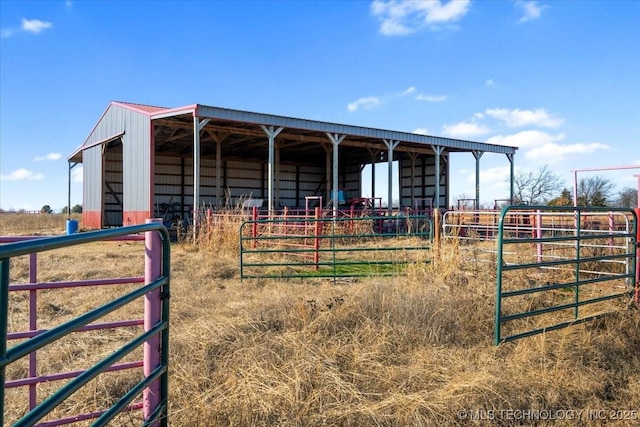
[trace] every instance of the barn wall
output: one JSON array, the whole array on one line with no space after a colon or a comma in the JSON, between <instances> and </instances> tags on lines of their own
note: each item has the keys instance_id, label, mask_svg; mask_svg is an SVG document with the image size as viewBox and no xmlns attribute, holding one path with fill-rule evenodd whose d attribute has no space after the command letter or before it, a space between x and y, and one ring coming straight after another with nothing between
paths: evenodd
<instances>
[{"instance_id":1,"label":"barn wall","mask_svg":"<svg viewBox=\"0 0 640 427\"><path fill-rule=\"evenodd\" d=\"M109 150L104 153L104 178L105 182L104 195L104 222L103 226L107 227L116 226L121 226L123 222L123 156L121 150L113 151Z\"/></svg>"},{"instance_id":2,"label":"barn wall","mask_svg":"<svg viewBox=\"0 0 640 427\"><path fill-rule=\"evenodd\" d=\"M103 166L102 161L102 146L98 145L84 151L83 158L83 226L89 228L102 228L102 170Z\"/></svg>"},{"instance_id":3,"label":"barn wall","mask_svg":"<svg viewBox=\"0 0 640 427\"><path fill-rule=\"evenodd\" d=\"M361 181L361 171L359 165L352 165L345 167L340 175L339 180L340 188L346 190L346 200L348 203L349 199L361 197L362 192L361 189L362 184Z\"/></svg>"},{"instance_id":4,"label":"barn wall","mask_svg":"<svg viewBox=\"0 0 640 427\"><path fill-rule=\"evenodd\" d=\"M109 200L105 200L106 213L102 211L102 197L106 190L103 186L102 177L102 144L85 150L83 156L83 177L84 181L83 200L83 210L91 212L100 212L106 215L107 223L95 224L95 220L89 220L92 224L83 224L88 227L98 227L118 223L131 224L142 223L149 217L150 209L149 203L150 181L150 119L146 115L112 104L103 115L83 145L89 146L124 132L122 139L122 158L121 175L123 213L117 222L115 218L117 214L111 208ZM87 218L97 216L90 213Z\"/></svg>"},{"instance_id":5,"label":"barn wall","mask_svg":"<svg viewBox=\"0 0 640 427\"><path fill-rule=\"evenodd\" d=\"M435 172L435 156L430 156L422 155L416 159L414 175L411 174L411 160L407 157L403 157L400 161L400 194L402 206L413 206L411 195L412 186L414 198L432 198L434 207L436 205L435 200L435 189L436 185ZM446 209L448 198L448 162L442 160L440 166L440 201L439 206ZM421 202L419 207L423 207Z\"/></svg>"},{"instance_id":6,"label":"barn wall","mask_svg":"<svg viewBox=\"0 0 640 427\"><path fill-rule=\"evenodd\" d=\"M154 193L154 215L165 216L169 211L181 216L190 215L193 202L193 159L189 157L173 157L156 155L155 162ZM221 206L239 207L245 199L264 199L263 207L267 207L267 170L266 163L230 159L223 161L221 169ZM275 198L277 207L287 207L292 208L305 206L305 196L319 195L324 185L324 167L318 167L280 164L279 181L274 188L279 189ZM200 199L201 207L215 207L219 206L216 200L216 174L215 159L201 159L200 186ZM350 182L359 179L352 170L347 176Z\"/></svg>"}]
</instances>

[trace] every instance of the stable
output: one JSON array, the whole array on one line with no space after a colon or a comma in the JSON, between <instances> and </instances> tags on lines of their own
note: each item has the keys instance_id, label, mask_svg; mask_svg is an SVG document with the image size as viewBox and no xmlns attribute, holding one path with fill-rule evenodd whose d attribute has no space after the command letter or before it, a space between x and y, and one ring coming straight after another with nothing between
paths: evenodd
<instances>
[{"instance_id":1,"label":"stable","mask_svg":"<svg viewBox=\"0 0 640 427\"><path fill-rule=\"evenodd\" d=\"M449 153L468 152L476 158L475 204L480 198L479 175L480 159L485 152L505 154L510 164L511 180L510 200L513 196L514 155L518 148L470 141L237 110L197 104L176 108L167 108L111 101L83 144L68 157L70 182L72 169L79 164L83 164L83 225L89 229L144 223L147 218L165 216L167 210L182 218L196 218L202 209L219 209L237 206L260 206L274 216L279 209L308 207L310 199L336 215L343 208L363 201L362 169L370 164L375 175L375 164L387 163L389 177L387 201L391 201L393 187L399 188L400 206L418 210L447 207L450 199ZM398 183L392 179L392 162L398 162ZM371 195L375 194L375 176L371 181ZM393 213L392 203L388 203L388 215Z\"/></svg>"}]
</instances>

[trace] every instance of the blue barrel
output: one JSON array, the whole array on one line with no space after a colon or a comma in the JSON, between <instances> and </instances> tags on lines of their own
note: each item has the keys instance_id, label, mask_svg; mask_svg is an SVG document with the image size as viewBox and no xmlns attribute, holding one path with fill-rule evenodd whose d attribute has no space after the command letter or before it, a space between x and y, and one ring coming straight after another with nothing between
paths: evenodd
<instances>
[{"instance_id":1,"label":"blue barrel","mask_svg":"<svg viewBox=\"0 0 640 427\"><path fill-rule=\"evenodd\" d=\"M69 235L74 234L78 232L78 222L77 220L67 219L66 224L66 231L67 235Z\"/></svg>"}]
</instances>

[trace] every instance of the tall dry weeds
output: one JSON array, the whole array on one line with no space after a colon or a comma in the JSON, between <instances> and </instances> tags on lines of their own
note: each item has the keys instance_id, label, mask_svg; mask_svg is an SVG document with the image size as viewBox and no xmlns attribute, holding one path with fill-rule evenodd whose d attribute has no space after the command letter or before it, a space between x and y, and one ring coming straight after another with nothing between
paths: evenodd
<instances>
[{"instance_id":1,"label":"tall dry weeds","mask_svg":"<svg viewBox=\"0 0 640 427\"><path fill-rule=\"evenodd\" d=\"M432 263L413 263L401 278L365 279L339 284L321 280L252 280L241 282L237 279L237 230L231 225L206 241L175 244L172 248L170 407L171 425L198 426L226 425L247 426L409 426L455 425L601 425L603 420L518 420L506 418L474 421L459 416L462 411L539 410L637 410L640 406L640 315L620 302L617 311L597 321L493 347L492 342L495 289L494 266L482 263L468 269L468 252L453 244L446 244ZM117 268L134 268L131 255L141 249L133 245L112 252L109 246L98 246L95 250L63 254L76 268L105 273L87 258L109 253ZM107 377L77 394L71 404L107 403L132 380L126 376L119 378ZM55 262L55 256L41 269L42 281L86 274ZM51 291L42 296L41 304L76 309L80 301ZM61 352L80 358L81 352L71 346L87 347L76 338L40 360L64 359ZM92 337L105 350L120 340ZM123 418L114 425L133 425L130 418ZM612 425L638 425L634 419Z\"/></svg>"}]
</instances>

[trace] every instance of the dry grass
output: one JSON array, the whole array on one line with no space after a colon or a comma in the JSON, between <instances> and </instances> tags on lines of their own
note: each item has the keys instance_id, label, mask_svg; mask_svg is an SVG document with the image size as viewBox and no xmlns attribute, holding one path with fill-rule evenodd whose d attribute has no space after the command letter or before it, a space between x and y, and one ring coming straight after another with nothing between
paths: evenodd
<instances>
[{"instance_id":1,"label":"dry grass","mask_svg":"<svg viewBox=\"0 0 640 427\"><path fill-rule=\"evenodd\" d=\"M288 281L255 280L240 282L238 278L236 235L225 232L197 245L193 241L172 246L170 406L171 426L420 426L443 425L601 425L603 421L591 419L535 422L507 419L471 421L459 418L458 411L523 410L637 410L640 406L640 315L620 302L615 312L602 320L494 347L492 343L495 287L492 265L479 265L465 272L460 249L448 244L433 263L412 265L405 276L394 279L370 279L339 285L317 279ZM39 280L62 280L125 271L122 275L139 274L141 245L112 242L91 245L83 250L62 250L40 258ZM76 368L97 359L133 331L114 333L101 332L84 339L77 335L39 357L43 372L73 363ZM102 292L55 292L42 293L39 303L43 322L55 324L108 297ZM136 378L134 374L106 374L72 397L68 410L86 409L110 402ZM24 408L24 398L10 391L7 422ZM15 264L12 280L24 280L25 260ZM25 321L21 309L12 312L13 326ZM127 414L116 425L135 425L135 415ZM25 365L16 367L9 375L25 374ZM25 295L13 297L12 303L25 305ZM637 425L637 421L615 421L615 425Z\"/></svg>"},{"instance_id":2,"label":"dry grass","mask_svg":"<svg viewBox=\"0 0 640 427\"><path fill-rule=\"evenodd\" d=\"M48 235L65 234L66 230L66 226L67 214L30 214L6 212L0 212L0 236L9 235ZM81 214L71 214L71 219L77 220L81 223Z\"/></svg>"}]
</instances>

